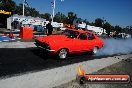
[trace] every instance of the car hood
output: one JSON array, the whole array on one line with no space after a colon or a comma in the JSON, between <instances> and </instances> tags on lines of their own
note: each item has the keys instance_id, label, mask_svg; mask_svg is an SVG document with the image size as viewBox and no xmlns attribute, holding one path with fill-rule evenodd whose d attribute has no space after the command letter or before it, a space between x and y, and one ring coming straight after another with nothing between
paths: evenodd
<instances>
[{"instance_id":1,"label":"car hood","mask_svg":"<svg viewBox=\"0 0 132 88\"><path fill-rule=\"evenodd\" d=\"M48 43L53 42L63 41L67 41L71 39L64 35L48 35L50 36L40 37L35 39L41 41L39 42L44 42Z\"/></svg>"}]
</instances>

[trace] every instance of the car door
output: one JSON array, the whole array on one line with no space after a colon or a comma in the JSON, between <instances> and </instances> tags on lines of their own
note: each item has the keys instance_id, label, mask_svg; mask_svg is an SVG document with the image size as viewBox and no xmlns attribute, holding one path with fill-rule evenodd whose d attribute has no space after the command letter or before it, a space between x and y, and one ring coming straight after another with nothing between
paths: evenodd
<instances>
[{"instance_id":1,"label":"car door","mask_svg":"<svg viewBox=\"0 0 132 88\"><path fill-rule=\"evenodd\" d=\"M86 45L87 37L86 33L81 33L76 40L76 45L75 43L76 49L77 52L82 52L86 51Z\"/></svg>"},{"instance_id":2,"label":"car door","mask_svg":"<svg viewBox=\"0 0 132 88\"><path fill-rule=\"evenodd\" d=\"M81 48L79 47L77 47L81 45L82 44L77 42L79 42L79 39L77 37L79 34L80 33L75 31L75 32L72 31L70 35L72 35L68 37L67 46L70 52L70 53L74 53L79 52L77 51Z\"/></svg>"},{"instance_id":3,"label":"car door","mask_svg":"<svg viewBox=\"0 0 132 88\"><path fill-rule=\"evenodd\" d=\"M91 51L96 45L96 39L93 33L88 33L87 36L88 37L87 40L86 44L88 44L86 46L88 47L86 47L88 51Z\"/></svg>"}]
</instances>

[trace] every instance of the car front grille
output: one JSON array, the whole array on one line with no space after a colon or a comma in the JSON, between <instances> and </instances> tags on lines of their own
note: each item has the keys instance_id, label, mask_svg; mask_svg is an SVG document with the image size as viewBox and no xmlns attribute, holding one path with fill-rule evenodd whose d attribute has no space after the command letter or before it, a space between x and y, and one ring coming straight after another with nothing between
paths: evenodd
<instances>
[{"instance_id":1,"label":"car front grille","mask_svg":"<svg viewBox=\"0 0 132 88\"><path fill-rule=\"evenodd\" d=\"M37 46L39 46L45 49L50 49L49 45L47 43L41 42L37 40L35 40Z\"/></svg>"}]
</instances>

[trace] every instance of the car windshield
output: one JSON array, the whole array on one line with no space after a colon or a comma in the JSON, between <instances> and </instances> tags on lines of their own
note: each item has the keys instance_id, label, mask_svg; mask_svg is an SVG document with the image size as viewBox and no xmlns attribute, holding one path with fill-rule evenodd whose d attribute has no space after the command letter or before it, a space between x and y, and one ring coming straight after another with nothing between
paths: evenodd
<instances>
[{"instance_id":1,"label":"car windshield","mask_svg":"<svg viewBox=\"0 0 132 88\"><path fill-rule=\"evenodd\" d=\"M79 34L79 32L70 30L64 30L66 31L62 32L62 35L65 35L71 38L77 38L77 37Z\"/></svg>"}]
</instances>

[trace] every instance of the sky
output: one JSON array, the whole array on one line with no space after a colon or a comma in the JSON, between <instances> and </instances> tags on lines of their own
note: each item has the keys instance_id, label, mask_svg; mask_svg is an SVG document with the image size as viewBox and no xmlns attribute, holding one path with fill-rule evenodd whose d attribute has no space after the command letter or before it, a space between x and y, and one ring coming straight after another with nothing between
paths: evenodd
<instances>
[{"instance_id":1,"label":"sky","mask_svg":"<svg viewBox=\"0 0 132 88\"><path fill-rule=\"evenodd\" d=\"M132 0L65 0L61 2L61 0L56 0L56 4L55 13L60 12L65 13L63 14L67 15L67 13L71 11L77 14L77 17L81 18L86 19L90 22L95 22L93 21L97 18L104 18L106 21L115 26L116 25L118 25L122 27L128 26L132 25ZM53 0L27 0L28 3L30 7L37 8L35 9L41 12L39 13L51 13L52 15L52 8L51 1ZM23 0L14 0L17 4L20 3L22 3Z\"/></svg>"}]
</instances>

